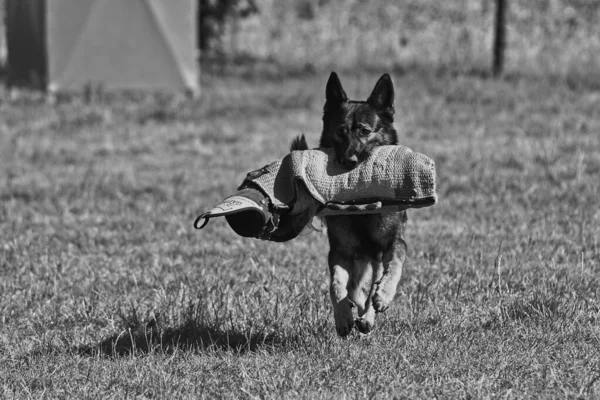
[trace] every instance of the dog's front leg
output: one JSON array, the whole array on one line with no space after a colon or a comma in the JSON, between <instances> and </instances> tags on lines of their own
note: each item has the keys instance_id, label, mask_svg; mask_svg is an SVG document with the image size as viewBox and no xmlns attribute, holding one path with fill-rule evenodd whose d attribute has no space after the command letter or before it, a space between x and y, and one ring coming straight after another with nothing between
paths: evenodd
<instances>
[{"instance_id":1,"label":"dog's front leg","mask_svg":"<svg viewBox=\"0 0 600 400\"><path fill-rule=\"evenodd\" d=\"M330 279L330 294L334 312L334 318L338 335L345 337L352 331L354 324L354 320L352 310L352 304L349 298L347 289L350 276L350 272L352 267L352 260L336 251L330 249L329 257Z\"/></svg>"},{"instance_id":2,"label":"dog's front leg","mask_svg":"<svg viewBox=\"0 0 600 400\"><path fill-rule=\"evenodd\" d=\"M368 333L374 328L375 322L375 311L372 304L373 286L374 272L379 262L369 257L364 257L354 259L354 269L350 277L349 291L348 296L357 309L358 318L355 319L355 327L362 333Z\"/></svg>"},{"instance_id":3,"label":"dog's front leg","mask_svg":"<svg viewBox=\"0 0 600 400\"><path fill-rule=\"evenodd\" d=\"M373 306L376 312L383 312L387 310L396 293L397 287L401 277L404 261L406 257L407 247L406 243L401 239L393 243L395 244L383 252L382 262L383 268L383 272L380 278L377 275L376 279L378 279L374 284L374 293L372 299Z\"/></svg>"}]
</instances>

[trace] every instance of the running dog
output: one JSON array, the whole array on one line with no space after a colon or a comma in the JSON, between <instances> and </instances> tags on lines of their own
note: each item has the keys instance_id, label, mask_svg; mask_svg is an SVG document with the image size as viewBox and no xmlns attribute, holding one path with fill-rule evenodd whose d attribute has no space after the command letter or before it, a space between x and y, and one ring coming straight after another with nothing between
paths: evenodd
<instances>
[{"instance_id":1,"label":"running dog","mask_svg":"<svg viewBox=\"0 0 600 400\"><path fill-rule=\"evenodd\" d=\"M342 337L349 335L355 326L362 333L371 332L375 325L375 314L388 309L396 293L408 247L403 239L407 218L406 211L391 213L325 216L330 248L328 259L330 274L330 295L333 306L336 331ZM323 128L319 147L334 149L336 160L350 170L369 156L372 150L377 146L398 144L398 134L393 125L394 107L394 88L389 74L384 74L377 82L372 92L366 101L349 100L336 73L332 71L326 86L326 98L323 117ZM307 150L308 146L304 134L294 139L290 150ZM357 310L357 319L352 313L355 306Z\"/></svg>"}]
</instances>

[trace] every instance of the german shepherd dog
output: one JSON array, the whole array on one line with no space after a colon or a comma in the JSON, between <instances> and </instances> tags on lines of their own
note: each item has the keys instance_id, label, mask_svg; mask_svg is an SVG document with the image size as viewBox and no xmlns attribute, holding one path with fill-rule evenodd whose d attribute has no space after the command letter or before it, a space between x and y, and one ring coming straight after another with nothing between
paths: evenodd
<instances>
[{"instance_id":1,"label":"german shepherd dog","mask_svg":"<svg viewBox=\"0 0 600 400\"><path fill-rule=\"evenodd\" d=\"M328 259L330 274L330 293L337 333L343 337L349 335L354 326L362 333L369 333L375 327L375 313L387 311L395 295L406 256L407 246L403 239L407 218L406 211L393 213L329 216L325 217L330 248ZM378 80L371 94L366 101L349 100L336 73L332 71L326 86L326 99L323 118L323 129L319 146L323 148L333 148L338 162L351 170L367 157L376 146L398 144L398 135L393 125L394 107L394 89L390 76L386 73ZM293 141L291 150L304 150L308 148L304 134ZM357 319L352 315L354 306L357 310Z\"/></svg>"}]
</instances>

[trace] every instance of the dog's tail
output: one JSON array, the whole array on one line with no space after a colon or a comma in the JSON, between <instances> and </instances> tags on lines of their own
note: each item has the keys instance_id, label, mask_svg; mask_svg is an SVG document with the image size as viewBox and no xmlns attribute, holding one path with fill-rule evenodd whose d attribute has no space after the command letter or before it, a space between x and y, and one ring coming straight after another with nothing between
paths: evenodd
<instances>
[{"instance_id":1,"label":"dog's tail","mask_svg":"<svg viewBox=\"0 0 600 400\"><path fill-rule=\"evenodd\" d=\"M290 151L299 150L308 150L309 148L304 134L297 136L292 142L291 146L290 147Z\"/></svg>"}]
</instances>

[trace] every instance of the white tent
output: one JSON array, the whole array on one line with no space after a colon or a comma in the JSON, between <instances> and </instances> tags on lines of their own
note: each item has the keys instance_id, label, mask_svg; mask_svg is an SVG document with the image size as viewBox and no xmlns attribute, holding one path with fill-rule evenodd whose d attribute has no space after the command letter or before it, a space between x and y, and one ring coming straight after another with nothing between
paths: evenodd
<instances>
[{"instance_id":1,"label":"white tent","mask_svg":"<svg viewBox=\"0 0 600 400\"><path fill-rule=\"evenodd\" d=\"M88 84L100 84L107 88L132 89L180 89L196 92L198 88L198 71L196 53L197 0L44 0L33 0L33 4L46 3L42 6L45 17L37 23L43 25L47 72L44 80L50 91L77 90ZM13 0L20 3L24 0Z\"/></svg>"}]
</instances>

